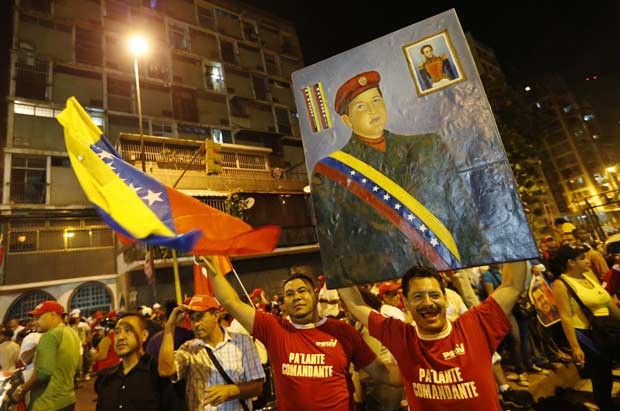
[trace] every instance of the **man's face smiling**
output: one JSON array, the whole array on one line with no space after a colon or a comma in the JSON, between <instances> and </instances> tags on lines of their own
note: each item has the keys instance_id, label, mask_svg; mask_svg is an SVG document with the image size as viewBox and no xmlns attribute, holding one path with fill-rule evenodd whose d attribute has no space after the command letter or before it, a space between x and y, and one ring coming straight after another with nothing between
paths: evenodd
<instances>
[{"instance_id":1,"label":"man's face smiling","mask_svg":"<svg viewBox=\"0 0 620 411\"><path fill-rule=\"evenodd\" d=\"M421 334L429 335L436 334L444 330L447 324L446 311L447 300L436 278L424 277L422 278L411 278L407 298L410 310L417 327Z\"/></svg>"},{"instance_id":2,"label":"man's face smiling","mask_svg":"<svg viewBox=\"0 0 620 411\"><path fill-rule=\"evenodd\" d=\"M384 99L376 87L363 92L350 101L348 105L348 114L344 114L342 117L344 123L352 128L353 132L362 137L372 139L381 137L385 128L387 120L387 112Z\"/></svg>"}]
</instances>

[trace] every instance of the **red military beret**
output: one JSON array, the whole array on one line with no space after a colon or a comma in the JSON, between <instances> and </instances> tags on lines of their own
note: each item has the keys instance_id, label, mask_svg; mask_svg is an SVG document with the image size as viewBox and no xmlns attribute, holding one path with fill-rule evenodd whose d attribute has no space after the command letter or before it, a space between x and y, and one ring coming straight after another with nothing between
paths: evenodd
<instances>
[{"instance_id":1,"label":"red military beret","mask_svg":"<svg viewBox=\"0 0 620 411\"><path fill-rule=\"evenodd\" d=\"M336 94L334 106L337 113L341 115L343 114L349 102L363 92L375 87L378 87L380 80L380 74L376 71L369 71L358 74L344 83L338 90Z\"/></svg>"}]
</instances>

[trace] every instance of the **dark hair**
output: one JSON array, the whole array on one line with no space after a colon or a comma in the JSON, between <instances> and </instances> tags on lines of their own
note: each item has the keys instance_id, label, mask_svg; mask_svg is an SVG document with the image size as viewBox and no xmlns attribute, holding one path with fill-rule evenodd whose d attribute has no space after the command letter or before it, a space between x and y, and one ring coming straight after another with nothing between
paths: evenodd
<instances>
[{"instance_id":1,"label":"dark hair","mask_svg":"<svg viewBox=\"0 0 620 411\"><path fill-rule=\"evenodd\" d=\"M560 224L567 223L569 222L567 218L563 217L559 217L554 220L554 226Z\"/></svg>"},{"instance_id":2,"label":"dark hair","mask_svg":"<svg viewBox=\"0 0 620 411\"><path fill-rule=\"evenodd\" d=\"M564 246L559 247L555 253L551 255L549 271L552 273L555 278L559 277L566 270L567 264L569 260L576 260L578 256L586 253L588 249L584 247L574 248L567 245L562 245Z\"/></svg>"},{"instance_id":3,"label":"dark hair","mask_svg":"<svg viewBox=\"0 0 620 411\"><path fill-rule=\"evenodd\" d=\"M119 319L119 323L121 319L126 319L124 318L132 317L136 318L140 326L143 330L148 330L148 323L146 319L140 313L132 312L131 312L123 314ZM136 332L138 331L137 329Z\"/></svg>"},{"instance_id":4,"label":"dark hair","mask_svg":"<svg viewBox=\"0 0 620 411\"><path fill-rule=\"evenodd\" d=\"M419 266L415 266L409 270L403 275L402 280L402 288L405 298L407 298L409 287L410 280L414 278L433 278L439 283L442 292L445 296L445 287L442 278L436 270L435 268Z\"/></svg>"},{"instance_id":5,"label":"dark hair","mask_svg":"<svg viewBox=\"0 0 620 411\"><path fill-rule=\"evenodd\" d=\"M430 48L432 52L433 50L434 52L433 46L429 44L426 44L421 47L420 52L421 54L425 54L423 52L425 48Z\"/></svg>"},{"instance_id":6,"label":"dark hair","mask_svg":"<svg viewBox=\"0 0 620 411\"><path fill-rule=\"evenodd\" d=\"M10 339L13 337L14 333L13 329L9 328L4 328L6 329L2 330L2 335L8 339Z\"/></svg>"},{"instance_id":7,"label":"dark hair","mask_svg":"<svg viewBox=\"0 0 620 411\"><path fill-rule=\"evenodd\" d=\"M310 277L304 274L300 273L292 273L290 277L285 280L283 284L283 288L285 287L287 283L296 279L299 279L311 285L312 291L315 287L314 282Z\"/></svg>"}]
</instances>

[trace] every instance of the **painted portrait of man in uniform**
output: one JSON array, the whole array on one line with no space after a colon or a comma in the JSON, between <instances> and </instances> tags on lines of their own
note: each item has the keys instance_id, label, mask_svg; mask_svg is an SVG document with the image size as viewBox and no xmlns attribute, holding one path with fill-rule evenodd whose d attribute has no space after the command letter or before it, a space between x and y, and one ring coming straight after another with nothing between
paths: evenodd
<instances>
[{"instance_id":1,"label":"painted portrait of man in uniform","mask_svg":"<svg viewBox=\"0 0 620 411\"><path fill-rule=\"evenodd\" d=\"M448 33L446 31L427 37L402 47L406 57L419 95L424 95L441 89L456 83L465 79L458 57L452 47Z\"/></svg>"},{"instance_id":2,"label":"painted portrait of man in uniform","mask_svg":"<svg viewBox=\"0 0 620 411\"><path fill-rule=\"evenodd\" d=\"M531 259L538 255L486 97L456 15L453 10L408 27L293 73L293 81L312 199L323 269L329 289L396 278L414 266L432 267L440 271L455 270L497 262ZM441 67L433 62L443 58Z\"/></svg>"},{"instance_id":3,"label":"painted portrait of man in uniform","mask_svg":"<svg viewBox=\"0 0 620 411\"><path fill-rule=\"evenodd\" d=\"M345 81L336 92L334 108L340 119L352 132L347 145L317 162L312 175L311 186L319 239L323 255L330 265L347 266L349 270L360 273L370 267L374 275L386 277L405 270L411 265L432 266L441 271L470 265L481 258L489 259L490 249L481 234L473 201L456 168L449 149L438 134L401 135L386 129L389 113L380 85L381 75L376 70L360 73ZM363 248L372 244L385 248L382 252L362 252ZM345 271L333 270L341 283L346 281ZM338 219L334 220L333 210L343 210Z\"/></svg>"}]
</instances>

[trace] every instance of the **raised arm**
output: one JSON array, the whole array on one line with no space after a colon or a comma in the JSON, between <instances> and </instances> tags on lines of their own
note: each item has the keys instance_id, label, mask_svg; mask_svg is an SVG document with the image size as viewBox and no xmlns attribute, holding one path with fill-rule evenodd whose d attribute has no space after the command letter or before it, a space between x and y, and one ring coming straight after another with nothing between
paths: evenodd
<instances>
[{"instance_id":1,"label":"raised arm","mask_svg":"<svg viewBox=\"0 0 620 411\"><path fill-rule=\"evenodd\" d=\"M210 259L206 257L200 257L200 262L206 265L209 279L213 288L214 294L216 298L219 302L249 333L253 333L253 328L255 308L243 302L225 277L220 271L219 266Z\"/></svg>"},{"instance_id":2,"label":"raised arm","mask_svg":"<svg viewBox=\"0 0 620 411\"><path fill-rule=\"evenodd\" d=\"M370 312L373 311L370 307L366 305L360 293L356 287L340 288L338 291L340 297L349 312L362 324L366 327L368 327L368 320Z\"/></svg>"},{"instance_id":3,"label":"raised arm","mask_svg":"<svg viewBox=\"0 0 620 411\"><path fill-rule=\"evenodd\" d=\"M507 263L504 265L502 283L491 295L491 296L500 306L507 315L509 314L525 288L525 282L527 267L526 261L522 261L518 262Z\"/></svg>"}]
</instances>

